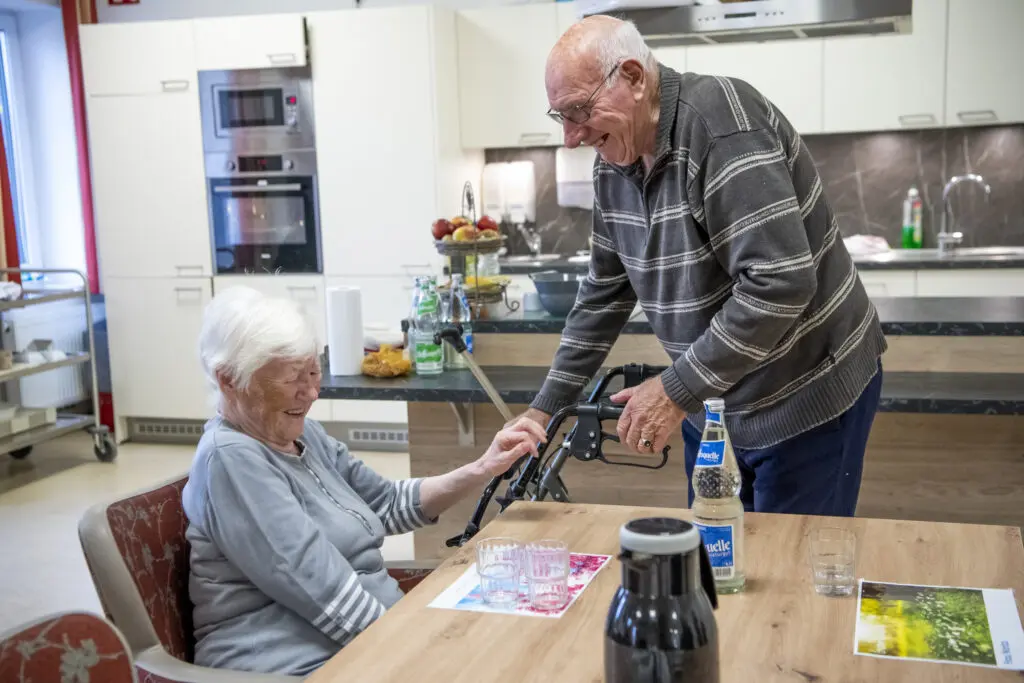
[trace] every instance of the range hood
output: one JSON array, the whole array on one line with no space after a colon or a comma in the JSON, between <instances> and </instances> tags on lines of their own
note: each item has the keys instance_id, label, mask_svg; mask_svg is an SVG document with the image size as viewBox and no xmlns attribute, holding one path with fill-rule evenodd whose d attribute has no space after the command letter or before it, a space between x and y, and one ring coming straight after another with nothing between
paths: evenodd
<instances>
[{"instance_id":1,"label":"range hood","mask_svg":"<svg viewBox=\"0 0 1024 683\"><path fill-rule=\"evenodd\" d=\"M913 0L741 0L712 2L705 0L576 0L579 17L604 14L633 21L651 48L671 46L750 42L843 36L910 33Z\"/></svg>"}]
</instances>

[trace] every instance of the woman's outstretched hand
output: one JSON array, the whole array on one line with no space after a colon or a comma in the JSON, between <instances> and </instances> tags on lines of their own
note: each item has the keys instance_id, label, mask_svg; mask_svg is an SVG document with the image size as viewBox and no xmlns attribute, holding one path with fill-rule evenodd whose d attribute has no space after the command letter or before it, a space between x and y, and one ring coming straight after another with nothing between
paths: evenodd
<instances>
[{"instance_id":1,"label":"woman's outstretched hand","mask_svg":"<svg viewBox=\"0 0 1024 683\"><path fill-rule=\"evenodd\" d=\"M530 453L538 455L538 443L546 443L546 431L535 421L526 417L520 417L497 433L488 449L477 463L490 478L504 473L520 458Z\"/></svg>"}]
</instances>

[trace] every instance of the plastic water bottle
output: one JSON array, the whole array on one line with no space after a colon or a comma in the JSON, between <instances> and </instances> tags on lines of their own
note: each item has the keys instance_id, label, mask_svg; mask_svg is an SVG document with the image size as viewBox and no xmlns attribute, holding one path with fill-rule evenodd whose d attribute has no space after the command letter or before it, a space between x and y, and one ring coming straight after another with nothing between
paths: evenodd
<instances>
[{"instance_id":1,"label":"plastic water bottle","mask_svg":"<svg viewBox=\"0 0 1024 683\"><path fill-rule=\"evenodd\" d=\"M439 327L440 302L436 287L436 281L432 278L418 278L416 291L413 304L413 324L410 335L413 348L414 366L416 374L425 376L442 374L443 369L443 353L440 345L435 342L434 336Z\"/></svg>"},{"instance_id":2,"label":"plastic water bottle","mask_svg":"<svg viewBox=\"0 0 1024 683\"><path fill-rule=\"evenodd\" d=\"M742 590L745 583L744 560L743 506L739 497L742 481L741 475L723 418L725 404L721 398L705 400L705 425L692 478L694 494L693 512L695 524L701 532L702 539L709 556L717 591L721 593L734 593Z\"/></svg>"},{"instance_id":3,"label":"plastic water bottle","mask_svg":"<svg viewBox=\"0 0 1024 683\"><path fill-rule=\"evenodd\" d=\"M443 319L446 324L458 324L462 326L463 332L463 340L469 353L473 353L473 335L471 311L465 291L462 274L453 274L450 296L445 302ZM450 344L443 344L445 369L459 369L467 367L465 360Z\"/></svg>"}]
</instances>

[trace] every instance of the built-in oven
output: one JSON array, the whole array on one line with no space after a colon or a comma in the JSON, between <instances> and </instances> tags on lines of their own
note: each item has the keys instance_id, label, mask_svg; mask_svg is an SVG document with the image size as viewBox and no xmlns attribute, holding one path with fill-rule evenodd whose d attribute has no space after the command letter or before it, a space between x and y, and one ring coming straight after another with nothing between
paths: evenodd
<instances>
[{"instance_id":1,"label":"built-in oven","mask_svg":"<svg viewBox=\"0 0 1024 683\"><path fill-rule=\"evenodd\" d=\"M318 209L315 156L307 151L281 154L243 155L207 155L208 171L211 165L219 165L225 171L208 179L209 208L216 273L322 273L321 248L317 217Z\"/></svg>"}]
</instances>

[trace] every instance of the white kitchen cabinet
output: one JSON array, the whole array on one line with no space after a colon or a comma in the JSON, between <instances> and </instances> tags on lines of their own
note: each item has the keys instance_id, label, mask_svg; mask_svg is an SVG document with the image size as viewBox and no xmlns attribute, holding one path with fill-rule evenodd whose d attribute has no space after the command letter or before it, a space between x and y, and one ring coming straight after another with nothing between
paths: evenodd
<instances>
[{"instance_id":1,"label":"white kitchen cabinet","mask_svg":"<svg viewBox=\"0 0 1024 683\"><path fill-rule=\"evenodd\" d=\"M119 417L144 417L174 419L208 419L213 413L209 393L199 361L197 347L204 309L212 297L211 278L108 278L104 286L114 405Z\"/></svg>"},{"instance_id":2,"label":"white kitchen cabinet","mask_svg":"<svg viewBox=\"0 0 1024 683\"><path fill-rule=\"evenodd\" d=\"M307 63L305 32L303 16L299 14L265 14L261 15L223 17L196 19L194 23L197 70L219 70L301 66Z\"/></svg>"},{"instance_id":3,"label":"white kitchen cabinet","mask_svg":"<svg viewBox=\"0 0 1024 683\"><path fill-rule=\"evenodd\" d=\"M87 95L134 95L184 91L195 93L197 76L192 21L158 21L83 25L79 27L84 87Z\"/></svg>"},{"instance_id":4,"label":"white kitchen cabinet","mask_svg":"<svg viewBox=\"0 0 1024 683\"><path fill-rule=\"evenodd\" d=\"M147 277L156 278L208 276L212 274L210 229L208 219L198 96L194 88L188 91L161 94L118 96L91 96L86 100L98 255L102 277Z\"/></svg>"},{"instance_id":5,"label":"white kitchen cabinet","mask_svg":"<svg viewBox=\"0 0 1024 683\"><path fill-rule=\"evenodd\" d=\"M1024 90L1020 68L1024 61L1024 42L1021 38L1024 27L1024 3L1020 0L949 0L949 22L947 56L946 119L949 126L1024 122Z\"/></svg>"},{"instance_id":6,"label":"white kitchen cabinet","mask_svg":"<svg viewBox=\"0 0 1024 683\"><path fill-rule=\"evenodd\" d=\"M317 335L320 349L326 342L325 278L318 275L225 275L213 277L213 291L215 297L233 287L242 286L249 287L271 297L288 298L297 302L313 324Z\"/></svg>"},{"instance_id":7,"label":"white kitchen cabinet","mask_svg":"<svg viewBox=\"0 0 1024 683\"><path fill-rule=\"evenodd\" d=\"M559 8L559 3L543 3L464 10L458 13L457 24L458 56L458 77L462 146L469 149L556 146L562 144L562 130L546 113L549 108L544 79L547 56L570 17L569 8Z\"/></svg>"},{"instance_id":8,"label":"white kitchen cabinet","mask_svg":"<svg viewBox=\"0 0 1024 683\"><path fill-rule=\"evenodd\" d=\"M1020 297L1024 296L1024 269L990 269L924 270L917 271L917 296L924 297Z\"/></svg>"},{"instance_id":9,"label":"white kitchen cabinet","mask_svg":"<svg viewBox=\"0 0 1024 683\"><path fill-rule=\"evenodd\" d=\"M828 133L887 130L941 126L945 120L947 0L914 0L911 34L832 39L824 41L824 131Z\"/></svg>"},{"instance_id":10,"label":"white kitchen cabinet","mask_svg":"<svg viewBox=\"0 0 1024 683\"><path fill-rule=\"evenodd\" d=\"M679 73L686 73L687 69L687 53L688 51L686 47L679 46L677 47L666 47L656 48L652 50L655 57L658 61L668 67L673 69Z\"/></svg>"},{"instance_id":11,"label":"white kitchen cabinet","mask_svg":"<svg viewBox=\"0 0 1024 683\"><path fill-rule=\"evenodd\" d=\"M439 272L441 261L430 233L430 225L439 217L457 215L464 181L479 181L483 154L467 157L460 148L458 135L457 66L454 12L435 6L410 6L316 13L307 16L314 83L314 110L317 132L321 229L325 273L330 276L375 275L406 276ZM339 69L339 65L362 63L373 54L373 68ZM359 93L372 93L372 102L358 103Z\"/></svg>"},{"instance_id":12,"label":"white kitchen cabinet","mask_svg":"<svg viewBox=\"0 0 1024 683\"><path fill-rule=\"evenodd\" d=\"M868 296L873 298L900 297L912 297L917 295L917 271L881 270L859 270L858 274Z\"/></svg>"},{"instance_id":13,"label":"white kitchen cabinet","mask_svg":"<svg viewBox=\"0 0 1024 683\"><path fill-rule=\"evenodd\" d=\"M327 288L344 287L358 287L361 291L361 304L364 327L375 326L384 326L392 330L400 330L401 320L408 316L411 304L414 285L414 278L402 276L358 276L356 277L327 277Z\"/></svg>"},{"instance_id":14,"label":"white kitchen cabinet","mask_svg":"<svg viewBox=\"0 0 1024 683\"><path fill-rule=\"evenodd\" d=\"M686 53L686 68L693 73L735 77L752 85L771 101L801 134L821 133L823 129L823 39L805 39L792 41L689 47Z\"/></svg>"}]
</instances>

